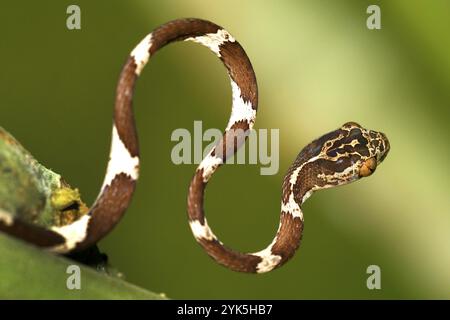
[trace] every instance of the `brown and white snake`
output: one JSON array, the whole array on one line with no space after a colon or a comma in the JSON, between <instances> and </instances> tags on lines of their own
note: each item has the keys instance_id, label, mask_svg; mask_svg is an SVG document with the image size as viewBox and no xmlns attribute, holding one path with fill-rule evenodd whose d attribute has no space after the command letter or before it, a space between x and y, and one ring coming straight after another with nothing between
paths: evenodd
<instances>
[{"instance_id":1,"label":"brown and white snake","mask_svg":"<svg viewBox=\"0 0 450 320\"><path fill-rule=\"evenodd\" d=\"M139 171L139 147L132 105L134 84L151 56L167 44L181 40L197 42L207 47L216 54L226 67L231 81L233 104L230 118L221 142L205 157L196 170L189 187L187 205L189 224L196 240L215 261L235 271L258 273L268 272L282 265L292 257L299 245L302 235L304 219L301 206L314 191L349 183L372 174L389 151L389 142L383 133L365 129L355 122L348 122L338 129L328 133L308 144L299 154L289 169L282 184L281 211L278 231L270 245L263 250L253 253L242 253L231 250L222 244L213 233L207 223L203 208L205 188L212 175L243 143L244 139L235 139L235 132L246 132L254 126L258 101L258 94L256 78L250 61L240 44L226 30L215 24L201 19L178 19L160 26L142 40L133 50L123 68L117 86L110 158L104 182L97 199L88 213L69 225L47 229L10 217L0 216L0 230L28 241L57 253L66 253L87 248L105 236L119 221L131 201Z\"/></svg>"}]
</instances>

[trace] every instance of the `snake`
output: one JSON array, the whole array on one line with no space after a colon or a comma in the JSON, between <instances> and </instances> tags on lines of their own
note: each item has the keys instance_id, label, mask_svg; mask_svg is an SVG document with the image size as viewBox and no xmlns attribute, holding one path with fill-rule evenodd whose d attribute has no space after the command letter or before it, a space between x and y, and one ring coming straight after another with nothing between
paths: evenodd
<instances>
[{"instance_id":1,"label":"snake","mask_svg":"<svg viewBox=\"0 0 450 320\"><path fill-rule=\"evenodd\" d=\"M229 32L212 22L194 18L184 18L171 21L156 28L150 33L131 51L120 74L116 90L110 156L103 184L95 201L88 213L68 225L45 228L0 213L0 230L53 252L63 254L83 250L93 245L109 233L123 216L131 201L139 174L140 158L139 145L132 104L135 83L149 59L160 49L173 42L180 41L191 41L207 47L221 60L227 71L231 83L232 95L231 114L221 139L202 160L195 172L188 188L187 203L188 221L195 239L211 258L220 264L234 271L250 273L265 273L283 265L294 255L301 242L304 227L303 204L316 191L350 183L371 175L388 154L390 144L385 134L365 128L355 122L347 122L335 130L323 135L303 148L287 171L282 183L281 209L278 229L271 243L263 250L251 253L241 253L225 246L212 231L205 216L204 207L205 189L212 176L245 142L246 133L254 127L258 105L258 88L255 74L251 63L243 48Z\"/></svg>"}]
</instances>

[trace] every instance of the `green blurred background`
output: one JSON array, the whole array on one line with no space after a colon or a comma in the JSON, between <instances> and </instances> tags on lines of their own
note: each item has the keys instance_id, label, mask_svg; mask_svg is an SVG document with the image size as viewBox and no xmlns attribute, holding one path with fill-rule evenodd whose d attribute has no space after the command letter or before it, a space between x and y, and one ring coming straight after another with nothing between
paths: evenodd
<instances>
[{"instance_id":1,"label":"green blurred background","mask_svg":"<svg viewBox=\"0 0 450 320\"><path fill-rule=\"evenodd\" d=\"M195 165L172 165L169 152L176 143L170 141L171 132L177 128L193 129L193 120L204 120L204 128L223 128L227 123L231 101L229 82L223 67L214 55L200 46L188 43L176 44L158 53L147 67L137 85L135 98L136 114L142 151L141 178L132 204L122 222L100 245L115 266L125 273L130 282L157 292L165 292L170 298L450 298L449 125L450 77L450 2L444 1L219 1L48 1L2 2L0 6L0 123L30 150L43 164L61 174L74 186L79 187L87 203L92 203L100 188L108 159L115 86L122 65L132 48L153 28L177 17L197 17L207 19L223 26L243 45L255 68L260 88L260 106L256 128L280 128L280 172L273 176L260 176L258 165L230 165L219 170L210 183L206 197L206 210L210 226L225 244L243 251L258 251L270 242L278 225L281 181L285 171L301 148L311 140L349 120L386 133L391 143L391 153L373 177L351 185L317 193L304 206L306 225L302 244L295 258L282 268L268 274L256 276L231 272L213 262L194 241L186 220L186 193ZM82 30L66 30L66 7L71 4L80 5L82 13ZM366 267L372 264L380 265L382 274L382 290L366 289ZM382 30L366 29L366 7L371 4L381 5Z\"/></svg>"}]
</instances>

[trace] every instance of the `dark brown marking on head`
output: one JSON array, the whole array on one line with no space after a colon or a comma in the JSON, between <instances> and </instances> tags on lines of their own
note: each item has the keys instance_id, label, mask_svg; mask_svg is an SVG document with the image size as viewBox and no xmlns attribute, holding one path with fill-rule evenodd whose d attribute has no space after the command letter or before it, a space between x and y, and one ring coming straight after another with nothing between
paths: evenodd
<instances>
[{"instance_id":1,"label":"dark brown marking on head","mask_svg":"<svg viewBox=\"0 0 450 320\"><path fill-rule=\"evenodd\" d=\"M206 185L203 180L203 169L199 169L201 170L197 170L192 179L189 188L188 195L187 208L189 221L198 220L203 226L205 220L203 211L204 191Z\"/></svg>"},{"instance_id":2,"label":"dark brown marking on head","mask_svg":"<svg viewBox=\"0 0 450 320\"><path fill-rule=\"evenodd\" d=\"M368 146L367 147L368 141L363 135L360 128L352 128L348 133L344 135L344 137L335 141L332 145L327 151L327 155L330 157L335 157L341 154L356 152L362 155L367 156L369 155ZM357 142L354 147L350 144L354 143L355 139ZM344 131L338 130L340 132Z\"/></svg>"},{"instance_id":3,"label":"dark brown marking on head","mask_svg":"<svg viewBox=\"0 0 450 320\"><path fill-rule=\"evenodd\" d=\"M136 182L129 176L123 173L115 176L111 183L105 187L102 193L95 203L90 212L91 218L88 225L86 238L82 242L77 245L76 249L79 250L87 247L95 243L113 229L122 217L129 205L134 191Z\"/></svg>"},{"instance_id":4,"label":"dark brown marking on head","mask_svg":"<svg viewBox=\"0 0 450 320\"><path fill-rule=\"evenodd\" d=\"M42 247L49 247L61 245L65 242L65 239L59 234L53 231L18 219L14 219L12 224L10 225L0 220L0 231L28 242L32 243L37 246Z\"/></svg>"},{"instance_id":5,"label":"dark brown marking on head","mask_svg":"<svg viewBox=\"0 0 450 320\"><path fill-rule=\"evenodd\" d=\"M240 253L232 250L224 246L216 240L209 240L200 238L198 241L200 245L204 248L208 255L220 264L225 266L230 269L234 271L240 272L255 273L258 265L262 261L261 257L255 256L253 255Z\"/></svg>"},{"instance_id":6,"label":"dark brown marking on head","mask_svg":"<svg viewBox=\"0 0 450 320\"><path fill-rule=\"evenodd\" d=\"M380 140L376 139L377 140L373 140L372 143L373 148L378 148L380 146L381 142Z\"/></svg>"},{"instance_id":7,"label":"dark brown marking on head","mask_svg":"<svg viewBox=\"0 0 450 320\"><path fill-rule=\"evenodd\" d=\"M339 135L343 132L340 130L335 130L324 135L308 144L299 154L294 162L300 164L315 156L319 155L323 148L327 143L328 142L333 140L339 137Z\"/></svg>"},{"instance_id":8,"label":"dark brown marking on head","mask_svg":"<svg viewBox=\"0 0 450 320\"><path fill-rule=\"evenodd\" d=\"M366 145L362 145L360 144L358 145L357 145L351 150L348 152L355 152L362 156L366 157L370 155L369 150Z\"/></svg>"},{"instance_id":9,"label":"dark brown marking on head","mask_svg":"<svg viewBox=\"0 0 450 320\"><path fill-rule=\"evenodd\" d=\"M295 217L289 213L282 212L280 218L280 222L281 224L280 229L277 235L277 239L272 248L272 254L277 255L282 257L277 267L281 266L283 264L291 258L295 253L300 244L302 236L304 224L300 217Z\"/></svg>"},{"instance_id":10,"label":"dark brown marking on head","mask_svg":"<svg viewBox=\"0 0 450 320\"><path fill-rule=\"evenodd\" d=\"M136 68L136 64L133 57L129 57L122 70L116 90L116 96L114 118L114 123L117 129L120 138L131 155L132 157L139 156L139 151L138 138L135 124L133 108L132 107L132 101L134 89L134 85L137 78L135 72Z\"/></svg>"}]
</instances>

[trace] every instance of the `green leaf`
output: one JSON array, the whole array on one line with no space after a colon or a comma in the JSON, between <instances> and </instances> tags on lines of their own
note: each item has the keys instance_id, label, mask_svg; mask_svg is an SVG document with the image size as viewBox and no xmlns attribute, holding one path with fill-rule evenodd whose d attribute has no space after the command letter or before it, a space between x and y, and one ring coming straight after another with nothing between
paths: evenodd
<instances>
[{"instance_id":1,"label":"green leaf","mask_svg":"<svg viewBox=\"0 0 450 320\"><path fill-rule=\"evenodd\" d=\"M153 299L164 299L165 295L153 293L119 279L98 272L91 268L84 266L66 258L49 253L22 241L0 233L0 298L5 299ZM67 288L67 280L71 275L66 272L68 267L75 264L81 268L81 288L72 290Z\"/></svg>"}]
</instances>

